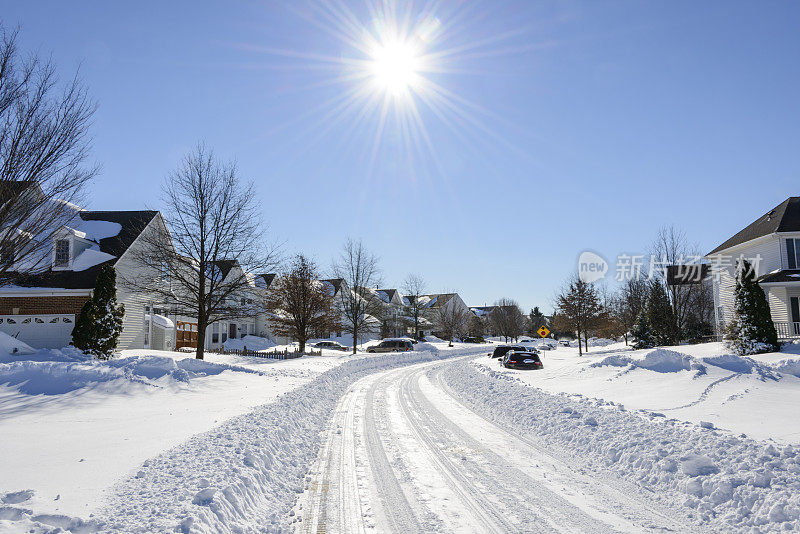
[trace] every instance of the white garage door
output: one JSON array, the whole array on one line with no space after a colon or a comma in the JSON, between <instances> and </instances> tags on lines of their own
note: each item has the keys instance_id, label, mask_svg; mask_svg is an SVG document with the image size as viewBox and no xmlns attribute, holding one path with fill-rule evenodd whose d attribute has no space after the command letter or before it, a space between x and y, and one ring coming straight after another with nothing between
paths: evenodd
<instances>
[{"instance_id":1,"label":"white garage door","mask_svg":"<svg viewBox=\"0 0 800 534\"><path fill-rule=\"evenodd\" d=\"M35 348L60 348L69 345L74 324L75 316L71 314L67 315L0 315L0 331L12 336Z\"/></svg>"}]
</instances>

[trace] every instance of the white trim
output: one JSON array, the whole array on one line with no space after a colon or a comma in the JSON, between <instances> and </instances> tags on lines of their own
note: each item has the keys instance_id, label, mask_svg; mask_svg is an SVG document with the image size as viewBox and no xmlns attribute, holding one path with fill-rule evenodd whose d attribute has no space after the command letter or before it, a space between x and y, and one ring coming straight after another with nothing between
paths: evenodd
<instances>
[{"instance_id":1,"label":"white trim","mask_svg":"<svg viewBox=\"0 0 800 534\"><path fill-rule=\"evenodd\" d=\"M91 295L92 289L71 289L49 288L35 288L0 288L0 298L21 296L24 297L44 297L67 296L74 296Z\"/></svg>"}]
</instances>

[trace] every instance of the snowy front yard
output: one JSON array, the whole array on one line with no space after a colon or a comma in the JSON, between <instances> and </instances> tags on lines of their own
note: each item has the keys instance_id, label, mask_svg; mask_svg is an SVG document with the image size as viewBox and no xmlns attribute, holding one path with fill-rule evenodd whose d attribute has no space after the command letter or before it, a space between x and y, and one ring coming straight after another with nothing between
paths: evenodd
<instances>
[{"instance_id":1,"label":"snowy front yard","mask_svg":"<svg viewBox=\"0 0 800 534\"><path fill-rule=\"evenodd\" d=\"M278 396L308 382L323 372L352 358L339 352L326 351L320 356L283 361L207 353L205 361L195 360L191 354L142 350L124 352L117 358L106 362L87 360L75 351L42 350L27 356L0 357L0 456L3 465L0 480L0 497L8 492L34 490L22 505L42 513L88 518L107 497L106 492L115 482L133 473L147 459L256 406L274 401Z\"/></svg>"},{"instance_id":2,"label":"snowy front yard","mask_svg":"<svg viewBox=\"0 0 800 534\"><path fill-rule=\"evenodd\" d=\"M276 360L207 353L205 361L195 360L191 354L145 350L126 351L110 361L89 360L74 350L41 350L28 355L0 355L0 514L0 531L46 532L58 527L72 531L111 530L121 532L172 529L179 525L188 532L194 523L230 527L255 512L237 499L261 502L259 520L280 525L286 518L273 516L276 509L289 508L296 496L309 460L316 452L319 431L329 417L336 400L356 376L405 363L460 353L441 344L420 344L414 353L379 355L353 354L324 350L322 355L289 360ZM236 509L222 513L213 503L216 494L223 490ZM260 468L266 474L251 481L243 471Z\"/></svg>"},{"instance_id":3,"label":"snowy front yard","mask_svg":"<svg viewBox=\"0 0 800 534\"><path fill-rule=\"evenodd\" d=\"M622 342L600 347L590 347L589 353L579 357L577 348L560 346L554 350L541 352L544 369L533 372L502 369L493 359L477 360L474 364L493 371L501 371L548 392L560 392L621 403L629 410L641 409L661 413L668 417L696 423L707 422L719 428L758 439L773 439L779 443L800 443L800 418L796 415L800 402L800 345L784 345L782 352L763 354L749 358L732 355L720 342L633 351Z\"/></svg>"}]
</instances>

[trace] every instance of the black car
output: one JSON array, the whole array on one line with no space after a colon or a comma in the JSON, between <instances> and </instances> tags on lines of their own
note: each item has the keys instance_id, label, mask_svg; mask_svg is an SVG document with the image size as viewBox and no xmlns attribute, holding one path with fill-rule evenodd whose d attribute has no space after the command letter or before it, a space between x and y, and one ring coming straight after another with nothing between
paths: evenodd
<instances>
[{"instance_id":1,"label":"black car","mask_svg":"<svg viewBox=\"0 0 800 534\"><path fill-rule=\"evenodd\" d=\"M484 338L483 337L475 336L469 336L461 339L462 343L484 343L486 342Z\"/></svg>"},{"instance_id":2,"label":"black car","mask_svg":"<svg viewBox=\"0 0 800 534\"><path fill-rule=\"evenodd\" d=\"M502 359L501 363L505 368L518 369L542 369L543 365L538 355L532 352L524 352L510 351Z\"/></svg>"},{"instance_id":3,"label":"black car","mask_svg":"<svg viewBox=\"0 0 800 534\"><path fill-rule=\"evenodd\" d=\"M487 354L492 358L499 358L503 357L507 353L512 350L523 352L532 350L521 345L499 345L494 349L493 353Z\"/></svg>"}]
</instances>

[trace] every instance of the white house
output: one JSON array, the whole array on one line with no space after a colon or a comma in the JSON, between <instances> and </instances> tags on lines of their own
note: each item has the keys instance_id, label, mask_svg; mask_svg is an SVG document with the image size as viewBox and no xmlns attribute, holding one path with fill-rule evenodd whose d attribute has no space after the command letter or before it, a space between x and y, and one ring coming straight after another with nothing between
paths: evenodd
<instances>
[{"instance_id":1,"label":"white house","mask_svg":"<svg viewBox=\"0 0 800 534\"><path fill-rule=\"evenodd\" d=\"M743 257L751 263L756 273L758 282L766 293L772 317L780 339L786 340L800 337L800 197L790 197L740 231L706 255L711 265L711 274L714 286L715 317L719 333L734 317L735 268L739 258Z\"/></svg>"},{"instance_id":2,"label":"white house","mask_svg":"<svg viewBox=\"0 0 800 534\"><path fill-rule=\"evenodd\" d=\"M95 281L102 265L114 265L119 279L136 266L131 256L142 246L141 234L147 229L164 223L160 213L153 211L89 211L65 204L64 209L72 213L67 222L52 237L50 263L31 273L23 267L9 269L15 285L0 286L0 331L17 338L36 348L58 348L66 346L71 342L71 334L77 316L94 289ZM123 329L118 345L120 349L144 347L148 330L146 324L145 295L118 290L118 301L125 306ZM158 318L159 328L169 327L170 319ZM164 337L169 340L169 331Z\"/></svg>"}]
</instances>

